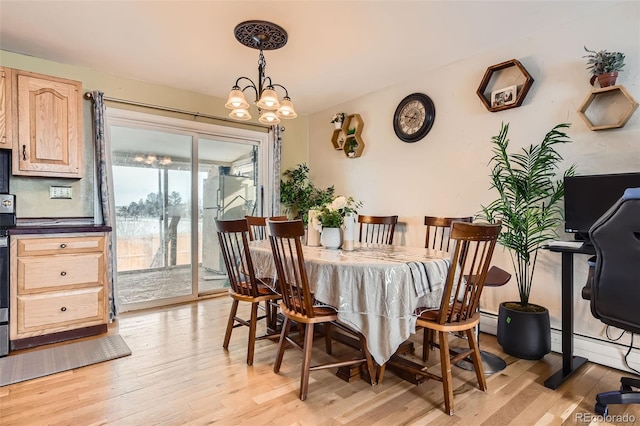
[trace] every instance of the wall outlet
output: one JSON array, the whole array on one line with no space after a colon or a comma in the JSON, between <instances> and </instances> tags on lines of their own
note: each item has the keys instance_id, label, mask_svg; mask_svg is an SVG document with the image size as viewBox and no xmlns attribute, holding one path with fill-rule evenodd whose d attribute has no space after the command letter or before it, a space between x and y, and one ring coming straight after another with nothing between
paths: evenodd
<instances>
[{"instance_id":1,"label":"wall outlet","mask_svg":"<svg viewBox=\"0 0 640 426\"><path fill-rule=\"evenodd\" d=\"M51 186L50 189L50 199L72 199L72 187L55 186Z\"/></svg>"}]
</instances>

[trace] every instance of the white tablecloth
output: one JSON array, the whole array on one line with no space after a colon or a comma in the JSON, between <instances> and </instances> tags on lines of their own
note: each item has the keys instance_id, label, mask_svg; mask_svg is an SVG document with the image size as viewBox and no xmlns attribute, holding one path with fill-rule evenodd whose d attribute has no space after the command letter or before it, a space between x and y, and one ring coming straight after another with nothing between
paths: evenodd
<instances>
[{"instance_id":1,"label":"white tablecloth","mask_svg":"<svg viewBox=\"0 0 640 426\"><path fill-rule=\"evenodd\" d=\"M311 288L317 300L337 309L339 321L362 333L367 339L370 352L378 364L384 364L402 343L415 331L416 318L415 313L416 308L426 306L439 307L449 259L449 253L428 249L399 246L366 245L357 243L354 251L331 250L320 247L304 247L305 264ZM274 277L276 273L269 241L255 241L250 244L256 275ZM426 267L428 283L415 283L410 262L427 265L432 262L439 263L438 267ZM420 286L431 290L419 298L417 290Z\"/></svg>"}]
</instances>

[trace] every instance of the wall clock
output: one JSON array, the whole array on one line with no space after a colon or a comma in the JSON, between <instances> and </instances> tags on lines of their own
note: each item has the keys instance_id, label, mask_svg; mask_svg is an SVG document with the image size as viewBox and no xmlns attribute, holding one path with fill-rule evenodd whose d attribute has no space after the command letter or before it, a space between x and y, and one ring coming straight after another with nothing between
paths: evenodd
<instances>
[{"instance_id":1,"label":"wall clock","mask_svg":"<svg viewBox=\"0 0 640 426\"><path fill-rule=\"evenodd\" d=\"M418 141L425 137L431 129L435 118L435 107L433 102L430 97L422 93L414 93L405 97L397 106L393 119L393 124L394 130L398 138L405 142L413 143Z\"/></svg>"}]
</instances>

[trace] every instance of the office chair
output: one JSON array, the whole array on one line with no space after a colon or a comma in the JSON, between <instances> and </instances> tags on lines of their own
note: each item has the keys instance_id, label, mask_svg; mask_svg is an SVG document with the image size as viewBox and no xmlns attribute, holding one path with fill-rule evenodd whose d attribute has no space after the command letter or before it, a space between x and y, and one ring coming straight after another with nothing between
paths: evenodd
<instances>
[{"instance_id":1,"label":"office chair","mask_svg":"<svg viewBox=\"0 0 640 426\"><path fill-rule=\"evenodd\" d=\"M589 298L592 315L606 324L634 333L640 333L640 293L638 289L640 285L640 188L630 188L625 191L622 197L594 223L589 232L590 239L595 249L595 266L591 258L589 275L586 288L582 292L584 298ZM621 404L640 403L640 392L632 388L640 389L640 378L622 377L620 390L600 393L596 397L595 409L596 414L607 416L609 404Z\"/></svg>"}]
</instances>

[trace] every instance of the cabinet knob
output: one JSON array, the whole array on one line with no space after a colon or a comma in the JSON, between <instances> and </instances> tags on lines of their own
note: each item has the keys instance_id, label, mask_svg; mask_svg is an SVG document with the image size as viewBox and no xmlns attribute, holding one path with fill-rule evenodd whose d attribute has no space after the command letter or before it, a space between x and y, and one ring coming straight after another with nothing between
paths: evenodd
<instances>
[{"instance_id":1,"label":"cabinet knob","mask_svg":"<svg viewBox=\"0 0 640 426\"><path fill-rule=\"evenodd\" d=\"M65 276L68 274L64 271L63 271L59 274L64 277Z\"/></svg>"},{"instance_id":2,"label":"cabinet knob","mask_svg":"<svg viewBox=\"0 0 640 426\"><path fill-rule=\"evenodd\" d=\"M64 243L61 243L60 246L61 249L63 249L67 247L68 246Z\"/></svg>"},{"instance_id":3,"label":"cabinet knob","mask_svg":"<svg viewBox=\"0 0 640 426\"><path fill-rule=\"evenodd\" d=\"M60 308L61 312L65 312L67 309L67 308L63 306L63 307Z\"/></svg>"}]
</instances>

